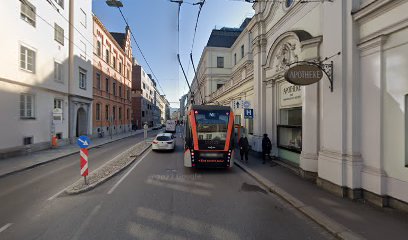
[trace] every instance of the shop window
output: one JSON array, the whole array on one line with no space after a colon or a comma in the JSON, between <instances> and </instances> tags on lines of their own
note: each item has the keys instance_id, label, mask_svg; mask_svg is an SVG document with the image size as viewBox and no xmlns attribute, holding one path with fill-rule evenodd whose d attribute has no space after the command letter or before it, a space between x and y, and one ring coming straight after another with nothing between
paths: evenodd
<instances>
[{"instance_id":1,"label":"shop window","mask_svg":"<svg viewBox=\"0 0 408 240\"><path fill-rule=\"evenodd\" d=\"M298 153L300 153L302 149L302 109L298 107L299 108L281 109L280 112L280 123L277 128L277 139L278 147L284 149Z\"/></svg>"},{"instance_id":2,"label":"shop window","mask_svg":"<svg viewBox=\"0 0 408 240\"><path fill-rule=\"evenodd\" d=\"M241 125L241 115L235 115L235 119L234 123L236 124Z\"/></svg>"},{"instance_id":3,"label":"shop window","mask_svg":"<svg viewBox=\"0 0 408 240\"><path fill-rule=\"evenodd\" d=\"M33 144L33 137L32 136L30 137L24 137L23 140L23 144L25 145L29 145Z\"/></svg>"},{"instance_id":4,"label":"shop window","mask_svg":"<svg viewBox=\"0 0 408 240\"><path fill-rule=\"evenodd\" d=\"M406 95L405 96L405 167L407 167L408 169L408 94Z\"/></svg>"},{"instance_id":5,"label":"shop window","mask_svg":"<svg viewBox=\"0 0 408 240\"><path fill-rule=\"evenodd\" d=\"M60 140L61 138L62 140L62 133L56 133L56 138Z\"/></svg>"},{"instance_id":6,"label":"shop window","mask_svg":"<svg viewBox=\"0 0 408 240\"><path fill-rule=\"evenodd\" d=\"M249 134L253 135L253 119L248 119L248 125L247 123L248 129L247 127L248 133Z\"/></svg>"}]
</instances>

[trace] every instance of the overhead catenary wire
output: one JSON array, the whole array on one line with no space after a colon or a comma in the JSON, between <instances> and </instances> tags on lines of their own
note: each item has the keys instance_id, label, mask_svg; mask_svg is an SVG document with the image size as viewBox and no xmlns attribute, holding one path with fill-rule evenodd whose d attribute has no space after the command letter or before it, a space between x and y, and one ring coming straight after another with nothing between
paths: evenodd
<instances>
[{"instance_id":1,"label":"overhead catenary wire","mask_svg":"<svg viewBox=\"0 0 408 240\"><path fill-rule=\"evenodd\" d=\"M154 77L159 86L162 91L163 95L166 95L160 83L158 78L157 77L154 73L151 67L139 45L135 38L133 33L122 11L118 5L117 7L122 17L125 22L127 27L129 28L129 31L138 49L141 54L141 55L146 63L151 73Z\"/></svg>"}]
</instances>

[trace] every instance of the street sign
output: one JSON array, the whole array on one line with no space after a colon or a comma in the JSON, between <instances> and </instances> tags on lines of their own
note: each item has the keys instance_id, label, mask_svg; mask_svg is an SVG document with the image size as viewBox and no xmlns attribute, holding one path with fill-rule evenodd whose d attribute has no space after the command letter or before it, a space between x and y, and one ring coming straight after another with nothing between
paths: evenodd
<instances>
[{"instance_id":1,"label":"street sign","mask_svg":"<svg viewBox=\"0 0 408 240\"><path fill-rule=\"evenodd\" d=\"M249 101L244 101L243 104L243 108L247 109L251 107L251 105Z\"/></svg>"},{"instance_id":2,"label":"street sign","mask_svg":"<svg viewBox=\"0 0 408 240\"><path fill-rule=\"evenodd\" d=\"M89 138L86 136L80 136L77 141L78 146L82 149L83 148L88 148L90 144L91 143Z\"/></svg>"},{"instance_id":3,"label":"street sign","mask_svg":"<svg viewBox=\"0 0 408 240\"><path fill-rule=\"evenodd\" d=\"M84 148L81 148L80 151L80 158L81 172L81 176L85 176L84 177L88 176L88 149ZM85 182L86 184L86 180L85 178Z\"/></svg>"},{"instance_id":4,"label":"street sign","mask_svg":"<svg viewBox=\"0 0 408 240\"><path fill-rule=\"evenodd\" d=\"M244 102L243 100L234 100L230 103L232 104L232 108L234 109L238 109L243 108Z\"/></svg>"},{"instance_id":5,"label":"street sign","mask_svg":"<svg viewBox=\"0 0 408 240\"><path fill-rule=\"evenodd\" d=\"M247 119L253 119L253 109L244 109L244 118Z\"/></svg>"}]
</instances>

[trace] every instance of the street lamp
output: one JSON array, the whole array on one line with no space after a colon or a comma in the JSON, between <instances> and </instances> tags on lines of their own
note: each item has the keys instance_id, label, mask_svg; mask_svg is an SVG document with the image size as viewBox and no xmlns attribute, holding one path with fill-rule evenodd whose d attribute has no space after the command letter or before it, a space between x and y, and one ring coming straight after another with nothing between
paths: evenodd
<instances>
[{"instance_id":1,"label":"street lamp","mask_svg":"<svg viewBox=\"0 0 408 240\"><path fill-rule=\"evenodd\" d=\"M123 7L123 5L121 1L119 0L106 0L106 4L111 7Z\"/></svg>"}]
</instances>

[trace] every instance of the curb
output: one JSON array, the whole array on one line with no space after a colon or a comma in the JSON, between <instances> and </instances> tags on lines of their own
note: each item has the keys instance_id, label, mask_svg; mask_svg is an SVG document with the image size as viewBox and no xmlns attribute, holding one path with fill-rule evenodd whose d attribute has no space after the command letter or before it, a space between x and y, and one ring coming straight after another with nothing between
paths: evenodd
<instances>
[{"instance_id":1,"label":"curb","mask_svg":"<svg viewBox=\"0 0 408 240\"><path fill-rule=\"evenodd\" d=\"M54 161L59 160L62 158L76 154L80 153L79 152L79 150L73 152L65 154L49 160L41 162L28 166L9 172L0 175L0 178L6 177L14 174L28 170ZM143 133L144 132L140 132L132 135L117 139L97 145L90 147L87 149L92 149L98 147L117 141L131 137L138 135Z\"/></svg>"},{"instance_id":2,"label":"curb","mask_svg":"<svg viewBox=\"0 0 408 240\"><path fill-rule=\"evenodd\" d=\"M77 183L77 182L82 180L82 178L79 179L75 182L69 186L68 186L64 192L65 193L69 195L77 195L82 193L87 192L106 182L107 181L112 178L126 169L131 165L151 147L151 145L149 145L146 147L136 156L127 164L110 175L82 189L73 191L68 191L69 188ZM103 165L93 171L94 172L102 168L111 161L108 161Z\"/></svg>"},{"instance_id":3,"label":"curb","mask_svg":"<svg viewBox=\"0 0 408 240\"><path fill-rule=\"evenodd\" d=\"M354 240L361 239L366 239L361 236L342 225L343 224L338 223L326 215L315 208L311 206L306 205L301 201L288 193L268 180L249 168L245 166L238 160L235 159L234 164L250 175L252 177L269 191L275 194L287 202L291 205L296 209L315 222L324 228L336 237L340 239L350 239Z\"/></svg>"}]
</instances>

